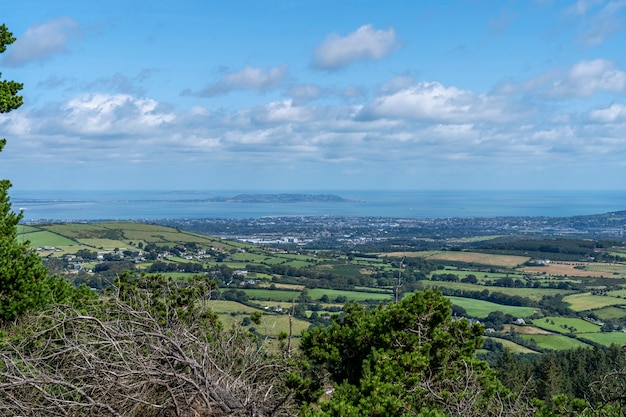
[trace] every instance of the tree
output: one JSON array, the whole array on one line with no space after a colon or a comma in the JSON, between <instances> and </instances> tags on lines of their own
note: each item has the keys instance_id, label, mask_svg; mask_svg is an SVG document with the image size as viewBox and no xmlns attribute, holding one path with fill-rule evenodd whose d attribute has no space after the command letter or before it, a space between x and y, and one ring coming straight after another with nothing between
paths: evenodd
<instances>
[{"instance_id":1,"label":"tree","mask_svg":"<svg viewBox=\"0 0 626 417\"><path fill-rule=\"evenodd\" d=\"M22 217L22 213L18 214L12 211L8 192L11 186L10 180L2 179L0 183L0 322L13 319L23 312L27 310L39 307L49 302L64 299L71 295L71 287L68 282L60 278L49 277L47 270L43 265L38 255L30 249L27 241L19 242L17 238L17 227ZM0 79L0 113L7 113L20 107L23 102L22 98L18 93L24 87L20 83ZM3 23L0 27L0 53L4 52L7 46L16 40ZM0 152L6 144L6 139L2 138L0 142Z\"/></svg>"},{"instance_id":2,"label":"tree","mask_svg":"<svg viewBox=\"0 0 626 417\"><path fill-rule=\"evenodd\" d=\"M0 78L0 113L7 113L20 107L23 102L23 98L17 93L23 88L23 84L14 81L2 80ZM16 40L6 26L3 23L0 27L0 53L6 52L6 47L11 44ZM0 141L0 151L5 143L5 138Z\"/></svg>"},{"instance_id":3,"label":"tree","mask_svg":"<svg viewBox=\"0 0 626 417\"><path fill-rule=\"evenodd\" d=\"M306 358L313 364L323 368L330 377L326 384L333 384L332 397L319 401L319 407L310 407L301 411L304 416L413 416L522 415L524 406L497 379L486 363L476 359L474 353L481 344L482 326L473 325L464 319L456 319L451 316L451 303L436 290L425 290L404 298L401 302L377 308L369 311L354 303L346 306L344 317L336 317L329 328L315 328L303 335L301 347ZM310 384L315 387L322 384Z\"/></svg>"}]
</instances>

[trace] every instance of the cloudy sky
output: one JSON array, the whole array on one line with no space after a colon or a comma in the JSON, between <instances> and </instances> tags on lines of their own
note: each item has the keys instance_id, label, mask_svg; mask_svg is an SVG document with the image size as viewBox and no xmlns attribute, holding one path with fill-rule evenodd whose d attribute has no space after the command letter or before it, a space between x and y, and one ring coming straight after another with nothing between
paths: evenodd
<instances>
[{"instance_id":1,"label":"cloudy sky","mask_svg":"<svg viewBox=\"0 0 626 417\"><path fill-rule=\"evenodd\" d=\"M0 19L18 39L0 57L1 78L23 82L24 105L17 111L0 115L0 135L9 141L0 158L0 178L9 178L19 190L58 189L354 190L379 189L626 189L626 0L415 1L409 0L216 0L109 0L100 2L79 0L20 0L3 9Z\"/></svg>"}]
</instances>

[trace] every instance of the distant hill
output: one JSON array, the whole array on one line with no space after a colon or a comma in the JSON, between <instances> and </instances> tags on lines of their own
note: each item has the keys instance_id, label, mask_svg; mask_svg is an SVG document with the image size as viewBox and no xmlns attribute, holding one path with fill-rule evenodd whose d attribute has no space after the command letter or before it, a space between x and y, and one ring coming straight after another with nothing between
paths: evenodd
<instances>
[{"instance_id":1,"label":"distant hill","mask_svg":"<svg viewBox=\"0 0 626 417\"><path fill-rule=\"evenodd\" d=\"M279 194L240 194L233 197L215 199L218 201L240 203L290 203L313 202L346 202L351 201L333 194L305 194L297 193L293 194L289 193L281 193Z\"/></svg>"}]
</instances>

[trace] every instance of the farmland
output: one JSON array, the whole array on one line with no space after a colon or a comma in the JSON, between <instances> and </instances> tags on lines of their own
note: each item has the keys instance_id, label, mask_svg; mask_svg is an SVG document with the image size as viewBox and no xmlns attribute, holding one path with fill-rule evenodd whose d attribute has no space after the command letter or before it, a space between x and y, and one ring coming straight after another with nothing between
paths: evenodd
<instances>
[{"instance_id":1,"label":"farmland","mask_svg":"<svg viewBox=\"0 0 626 417\"><path fill-rule=\"evenodd\" d=\"M181 282L197 274L205 275L216 281L219 288L212 297L211 306L225 326L250 326L259 336L272 337L291 328L296 336L309 326L328 323L331 315L340 312L344 303L356 302L371 306L391 302L396 298L427 287L437 287L464 316L492 323L494 313L504 314L510 321L493 335L522 351L548 350L626 342L625 333L618 331L601 332L601 326L582 319L588 315L610 324L612 331L626 326L626 264L585 258L575 261L542 263L550 254L531 255L494 245L488 250L357 251L315 250L279 245L256 245L160 225L128 222L103 222L98 223L65 223L20 225L19 238L30 242L52 272L65 275L77 284L86 283L98 291L112 285L116 274L129 269L141 273L166 274ZM454 240L455 245L488 245L489 237L467 238ZM262 313L262 325L251 325L246 318L255 312ZM607 248L607 257L623 251L623 245ZM513 327L512 319L523 319L526 323Z\"/></svg>"}]
</instances>

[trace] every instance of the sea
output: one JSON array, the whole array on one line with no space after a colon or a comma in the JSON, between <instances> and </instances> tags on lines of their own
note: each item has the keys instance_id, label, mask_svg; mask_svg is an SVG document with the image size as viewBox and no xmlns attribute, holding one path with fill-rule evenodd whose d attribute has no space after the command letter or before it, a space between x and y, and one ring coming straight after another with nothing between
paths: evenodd
<instances>
[{"instance_id":1,"label":"sea","mask_svg":"<svg viewBox=\"0 0 626 417\"><path fill-rule=\"evenodd\" d=\"M626 210L626 190L613 191L601 190L567 191L533 191L419 190L315 191L289 191L230 190L208 191L173 190L162 191L148 190L82 190L28 191L11 189L10 195L13 211L23 211L23 222L53 221L147 220L160 219L207 218L213 219L274 217L283 216L344 216L406 218L454 218L520 216L535 216L564 217L605 213ZM348 201L340 202L249 203L217 202L214 199L231 197L241 194L334 194Z\"/></svg>"}]
</instances>

